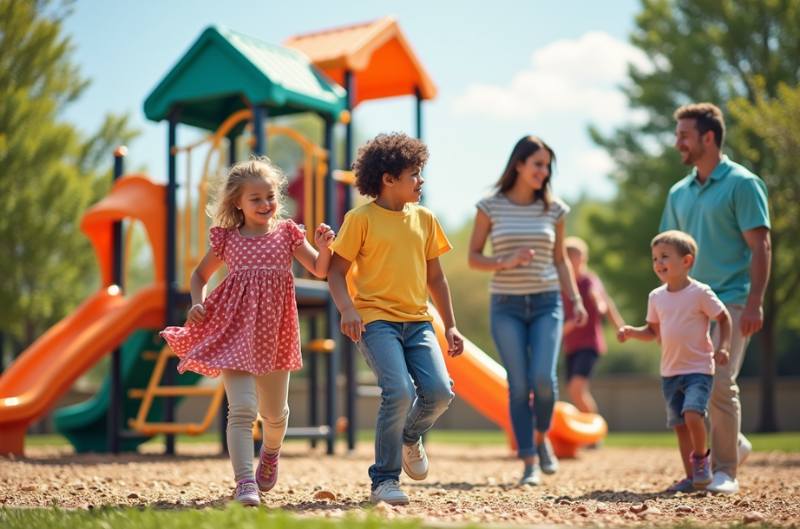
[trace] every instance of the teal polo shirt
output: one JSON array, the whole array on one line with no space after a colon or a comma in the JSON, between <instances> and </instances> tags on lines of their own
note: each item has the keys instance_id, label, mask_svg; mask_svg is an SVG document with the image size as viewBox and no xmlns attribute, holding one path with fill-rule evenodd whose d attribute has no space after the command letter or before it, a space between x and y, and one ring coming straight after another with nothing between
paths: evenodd
<instances>
[{"instance_id":1,"label":"teal polo shirt","mask_svg":"<svg viewBox=\"0 0 800 529\"><path fill-rule=\"evenodd\" d=\"M751 253L742 232L761 227L770 228L766 186L762 180L747 169L724 156L703 185L696 179L696 168L671 188L662 216L660 227L661 231L676 229L692 235L698 244L698 255L692 270L692 277L703 283L708 284L723 302L729 304L745 304L750 288L750 275Z\"/></svg>"}]
</instances>

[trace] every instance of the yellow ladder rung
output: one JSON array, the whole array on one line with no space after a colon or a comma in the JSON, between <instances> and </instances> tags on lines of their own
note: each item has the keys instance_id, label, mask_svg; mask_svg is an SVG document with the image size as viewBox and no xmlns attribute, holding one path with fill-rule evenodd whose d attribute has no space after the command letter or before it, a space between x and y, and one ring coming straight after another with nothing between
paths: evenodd
<instances>
[{"instance_id":1,"label":"yellow ladder rung","mask_svg":"<svg viewBox=\"0 0 800 529\"><path fill-rule=\"evenodd\" d=\"M202 424L189 423L191 424L179 423L171 423L159 422L147 423L139 426L133 418L129 422L130 427L145 435L168 434L180 434L199 435L205 431Z\"/></svg>"},{"instance_id":2,"label":"yellow ladder rung","mask_svg":"<svg viewBox=\"0 0 800 529\"><path fill-rule=\"evenodd\" d=\"M142 353L141 358L144 360L150 361L154 361L158 359L159 353L157 353L153 351L146 351Z\"/></svg>"},{"instance_id":3,"label":"yellow ladder rung","mask_svg":"<svg viewBox=\"0 0 800 529\"><path fill-rule=\"evenodd\" d=\"M320 353L331 353L335 350L336 342L332 339L314 339L307 343L305 347L309 352Z\"/></svg>"},{"instance_id":4,"label":"yellow ladder rung","mask_svg":"<svg viewBox=\"0 0 800 529\"><path fill-rule=\"evenodd\" d=\"M150 393L155 397L168 397L191 396L213 396L217 392L217 388L205 387L175 386L160 386L150 390ZM149 391L145 389L133 389L129 391L129 398L142 398Z\"/></svg>"}]
</instances>

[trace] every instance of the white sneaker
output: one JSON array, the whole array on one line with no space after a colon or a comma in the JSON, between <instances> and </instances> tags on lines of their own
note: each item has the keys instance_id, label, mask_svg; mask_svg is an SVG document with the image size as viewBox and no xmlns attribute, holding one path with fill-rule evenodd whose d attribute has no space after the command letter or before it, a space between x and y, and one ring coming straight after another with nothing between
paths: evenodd
<instances>
[{"instance_id":1,"label":"white sneaker","mask_svg":"<svg viewBox=\"0 0 800 529\"><path fill-rule=\"evenodd\" d=\"M738 465L742 465L747 459L752 451L752 444L744 435L740 433L738 437Z\"/></svg>"},{"instance_id":2,"label":"white sneaker","mask_svg":"<svg viewBox=\"0 0 800 529\"><path fill-rule=\"evenodd\" d=\"M369 499L371 503L376 504L382 501L391 505L407 505L409 502L409 497L400 489L398 480L388 480L380 483L371 493Z\"/></svg>"},{"instance_id":3,"label":"white sneaker","mask_svg":"<svg viewBox=\"0 0 800 529\"><path fill-rule=\"evenodd\" d=\"M429 468L429 463L421 438L416 443L409 445L403 444L402 451L402 468L408 476L415 480L422 480L427 477Z\"/></svg>"},{"instance_id":4,"label":"white sneaker","mask_svg":"<svg viewBox=\"0 0 800 529\"><path fill-rule=\"evenodd\" d=\"M726 472L718 471L714 473L712 481L705 488L707 491L721 494L733 494L739 492L739 486L738 481L725 473Z\"/></svg>"}]
</instances>

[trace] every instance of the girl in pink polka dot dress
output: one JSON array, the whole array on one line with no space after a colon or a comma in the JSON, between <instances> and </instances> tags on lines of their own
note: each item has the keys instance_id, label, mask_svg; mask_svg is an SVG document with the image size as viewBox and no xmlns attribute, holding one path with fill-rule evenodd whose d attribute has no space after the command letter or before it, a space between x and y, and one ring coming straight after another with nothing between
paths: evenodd
<instances>
[{"instance_id":1,"label":"girl in pink polka dot dress","mask_svg":"<svg viewBox=\"0 0 800 529\"><path fill-rule=\"evenodd\" d=\"M290 220L278 219L281 209L280 194L286 179L267 158L237 163L231 169L217 203L212 207L215 226L210 229L210 248L191 276L192 305L184 327L168 327L160 333L180 359L178 371L190 370L211 377L222 376L229 404L227 439L236 481L235 500L248 505L259 505L259 490L268 491L276 484L279 453L286 430L289 412L287 401L289 373L302 368L298 316L291 265L293 256L316 277L325 278L331 256L329 246L335 235L329 226L321 223L314 232L314 240L319 252L306 240L304 229ZM264 420L263 443L255 475L252 462L252 426L258 412ZM225 263L229 274L206 298L205 291L209 279Z\"/></svg>"}]
</instances>

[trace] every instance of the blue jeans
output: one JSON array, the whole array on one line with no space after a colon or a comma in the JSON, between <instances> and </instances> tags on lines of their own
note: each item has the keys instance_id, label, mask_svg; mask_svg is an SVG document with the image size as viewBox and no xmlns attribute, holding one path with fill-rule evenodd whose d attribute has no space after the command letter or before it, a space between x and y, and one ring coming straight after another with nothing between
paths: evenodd
<instances>
[{"instance_id":1,"label":"blue jeans","mask_svg":"<svg viewBox=\"0 0 800 529\"><path fill-rule=\"evenodd\" d=\"M490 318L492 336L507 373L511 421L518 448L518 456L522 459L536 454L533 437L534 426L542 434L549 430L554 406L558 391L556 368L563 326L563 309L560 291L542 293L523 295L492 294Z\"/></svg>"},{"instance_id":2,"label":"blue jeans","mask_svg":"<svg viewBox=\"0 0 800 529\"><path fill-rule=\"evenodd\" d=\"M662 392L666 402L667 420L667 427L672 428L685 423L684 416L685 411L694 411L705 417L707 416L709 400L713 385L714 375L693 373L666 377L662 377Z\"/></svg>"},{"instance_id":3,"label":"blue jeans","mask_svg":"<svg viewBox=\"0 0 800 529\"><path fill-rule=\"evenodd\" d=\"M401 444L411 444L417 442L423 433L429 430L448 407L454 396L442 354L430 322L392 322L380 320L369 323L358 345L367 362L377 377L381 393L381 401L376 423L375 462L369 469L373 489L386 480L399 479L402 461Z\"/></svg>"}]
</instances>

